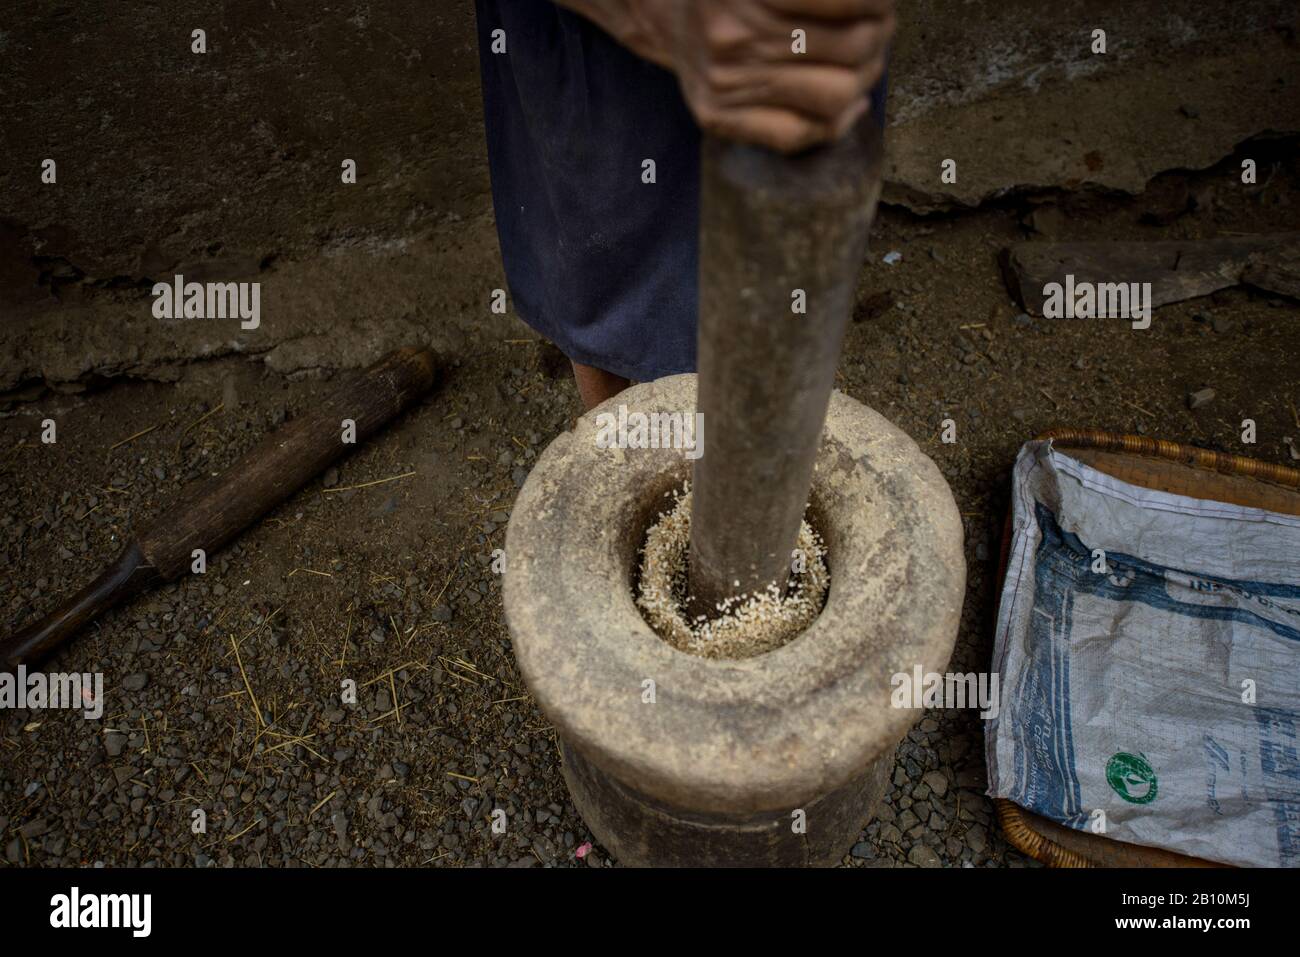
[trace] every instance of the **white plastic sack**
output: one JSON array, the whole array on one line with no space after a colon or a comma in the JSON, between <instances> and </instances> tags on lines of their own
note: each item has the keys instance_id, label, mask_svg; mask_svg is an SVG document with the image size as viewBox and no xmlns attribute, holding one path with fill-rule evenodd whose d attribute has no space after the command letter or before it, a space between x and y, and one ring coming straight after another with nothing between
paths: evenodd
<instances>
[{"instance_id":1,"label":"white plastic sack","mask_svg":"<svg viewBox=\"0 0 1300 957\"><path fill-rule=\"evenodd\" d=\"M985 727L990 793L1068 826L1124 841L1238 865L1293 866L1300 864L1300 762L1297 735L1300 712L1300 517L1149 490L1108 476L1039 441L1023 446L1014 471L1013 536L997 623L993 667L1001 676L1001 713Z\"/></svg>"}]
</instances>

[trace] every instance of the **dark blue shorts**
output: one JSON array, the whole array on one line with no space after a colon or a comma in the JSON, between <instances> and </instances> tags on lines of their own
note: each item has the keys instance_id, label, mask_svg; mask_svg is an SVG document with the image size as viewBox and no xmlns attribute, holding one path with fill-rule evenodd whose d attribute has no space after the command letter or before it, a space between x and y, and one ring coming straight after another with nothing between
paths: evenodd
<instances>
[{"instance_id":1,"label":"dark blue shorts","mask_svg":"<svg viewBox=\"0 0 1300 957\"><path fill-rule=\"evenodd\" d=\"M541 0L476 0L482 87L494 206L503 261L514 307L523 320L575 360L640 382L695 369L696 353L700 135L673 74L636 56L581 16ZM882 122L885 84L873 91L873 115ZM505 30L506 53L491 52L493 30ZM643 163L654 160L655 183L643 183Z\"/></svg>"}]
</instances>

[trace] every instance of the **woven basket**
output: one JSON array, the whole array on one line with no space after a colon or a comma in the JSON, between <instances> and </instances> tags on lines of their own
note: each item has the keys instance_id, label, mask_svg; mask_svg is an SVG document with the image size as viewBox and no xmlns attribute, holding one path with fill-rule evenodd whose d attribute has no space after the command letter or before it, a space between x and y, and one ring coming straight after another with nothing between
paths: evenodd
<instances>
[{"instance_id":1,"label":"woven basket","mask_svg":"<svg viewBox=\"0 0 1300 957\"><path fill-rule=\"evenodd\" d=\"M1100 471L1133 484L1187 496L1300 515L1300 470L1148 437L1086 429L1061 429L1048 430L1037 438L1053 440L1055 448ZM1003 798L994 801L1000 824L1010 844L1029 856L1051 867L1218 867L1222 865L1160 849L1131 844L1063 826L1026 810ZM1011 542L1011 515L1008 511L1003 533L997 590L1001 594Z\"/></svg>"}]
</instances>

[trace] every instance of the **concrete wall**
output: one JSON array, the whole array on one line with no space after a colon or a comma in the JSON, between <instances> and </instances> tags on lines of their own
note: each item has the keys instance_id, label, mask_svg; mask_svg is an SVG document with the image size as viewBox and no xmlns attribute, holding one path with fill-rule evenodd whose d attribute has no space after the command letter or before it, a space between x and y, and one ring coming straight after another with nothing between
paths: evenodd
<instances>
[{"instance_id":1,"label":"concrete wall","mask_svg":"<svg viewBox=\"0 0 1300 957\"><path fill-rule=\"evenodd\" d=\"M265 256L297 256L310 247L394 241L480 209L488 185L481 127L472 6L443 0L375 3L215 2L24 3L0 24L0 156L0 284L12 298L38 298L32 286L41 270L76 269L97 280L164 274L215 257L224 276L254 271ZM48 156L58 160L58 187L39 184L40 162ZM357 160L360 185L349 189L339 182L342 159ZM207 55L192 54L190 33L199 26L207 32Z\"/></svg>"},{"instance_id":2,"label":"concrete wall","mask_svg":"<svg viewBox=\"0 0 1300 957\"><path fill-rule=\"evenodd\" d=\"M382 251L486 210L488 181L482 137L472 5L448 0L313 4L260 0L14 5L0 32L0 306L52 305L51 285L128 285L177 271L233 279L256 271L263 262L352 247ZM1299 129L1294 4L1276 0L1249 3L1106 0L902 0L890 106L892 159L886 198L922 210L976 202L1018 186L1138 189L1161 168L1210 165L1255 131ZM959 185L938 184L939 158L959 159ZM338 177L344 157L358 161L361 185L344 188ZM1097 58L1088 48L1092 28L1107 29L1109 54ZM58 162L58 186L40 184L40 162L49 156ZM208 54L190 53L191 30L207 31Z\"/></svg>"}]
</instances>

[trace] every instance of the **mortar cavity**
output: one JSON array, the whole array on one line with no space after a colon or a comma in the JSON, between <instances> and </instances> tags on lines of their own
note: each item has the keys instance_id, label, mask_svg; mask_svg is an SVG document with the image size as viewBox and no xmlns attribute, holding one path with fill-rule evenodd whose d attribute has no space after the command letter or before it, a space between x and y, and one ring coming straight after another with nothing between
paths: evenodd
<instances>
[{"instance_id":1,"label":"mortar cavity","mask_svg":"<svg viewBox=\"0 0 1300 957\"><path fill-rule=\"evenodd\" d=\"M683 610L688 606L690 508L691 494L686 481L660 499L667 506L649 521L642 536L633 588L639 612L659 637L683 652L713 659L751 658L773 650L793 640L815 621L825 602L830 583L826 546L810 519L816 516L812 506L807 510L795 548L803 560L795 564L784 596L774 586L766 593L739 596L725 603L708 620L689 620Z\"/></svg>"}]
</instances>

